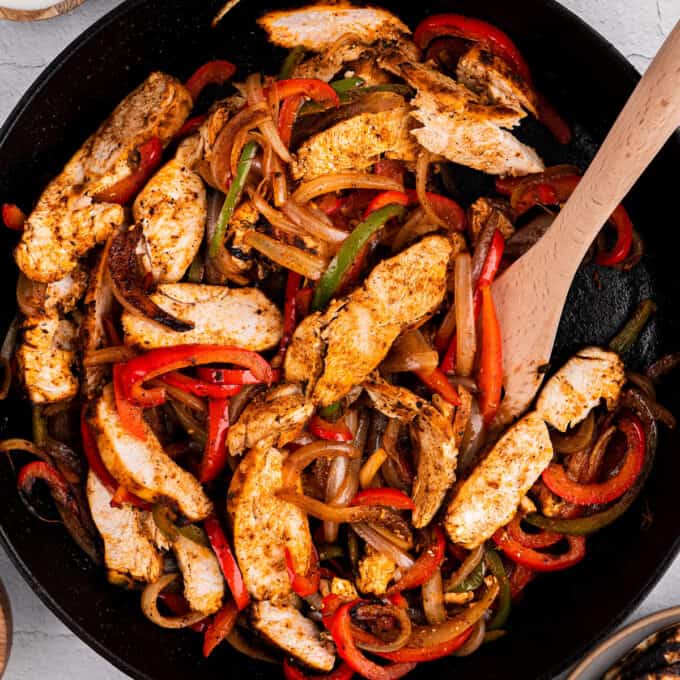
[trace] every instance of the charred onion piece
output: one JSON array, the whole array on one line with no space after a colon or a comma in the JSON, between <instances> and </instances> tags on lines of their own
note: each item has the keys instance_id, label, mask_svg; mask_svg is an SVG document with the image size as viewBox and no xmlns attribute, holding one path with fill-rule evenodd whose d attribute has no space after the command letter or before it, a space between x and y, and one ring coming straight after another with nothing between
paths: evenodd
<instances>
[{"instance_id":1,"label":"charred onion piece","mask_svg":"<svg viewBox=\"0 0 680 680\"><path fill-rule=\"evenodd\" d=\"M108 270L114 293L124 307L178 332L186 332L194 328L194 324L177 318L164 310L151 300L144 287L137 260L136 250L142 235L142 228L139 224L131 229L121 231L112 239L108 260Z\"/></svg>"}]
</instances>

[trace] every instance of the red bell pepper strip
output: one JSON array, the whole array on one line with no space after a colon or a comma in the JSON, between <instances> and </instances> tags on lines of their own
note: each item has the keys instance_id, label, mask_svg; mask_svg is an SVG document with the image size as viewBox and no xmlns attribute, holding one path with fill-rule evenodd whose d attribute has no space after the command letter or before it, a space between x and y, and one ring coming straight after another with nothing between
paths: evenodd
<instances>
[{"instance_id":1,"label":"red bell pepper strip","mask_svg":"<svg viewBox=\"0 0 680 680\"><path fill-rule=\"evenodd\" d=\"M308 597L318 592L320 581L319 558L315 547L313 546L312 562L306 575L298 574L295 570L295 568L290 551L287 546L284 549L285 563L293 591L301 597Z\"/></svg>"},{"instance_id":2,"label":"red bell pepper strip","mask_svg":"<svg viewBox=\"0 0 680 680\"><path fill-rule=\"evenodd\" d=\"M508 533L511 538L525 547L535 549L547 548L559 542L563 538L563 534L547 531L541 531L537 533L528 533L523 530L521 524L521 517L518 513L506 527Z\"/></svg>"},{"instance_id":3,"label":"red bell pepper strip","mask_svg":"<svg viewBox=\"0 0 680 680\"><path fill-rule=\"evenodd\" d=\"M211 84L222 84L231 78L236 71L236 66L230 62L223 60L217 60L208 62L196 70L190 78L186 81L185 86L189 92L194 103L205 87Z\"/></svg>"},{"instance_id":4,"label":"red bell pepper strip","mask_svg":"<svg viewBox=\"0 0 680 680\"><path fill-rule=\"evenodd\" d=\"M440 567L445 557L445 540L444 535L440 527L436 526L433 528L434 536L434 542L420 555L411 568L405 571L400 579L385 592L389 595L420 586L427 582L435 571Z\"/></svg>"},{"instance_id":5,"label":"red bell pepper strip","mask_svg":"<svg viewBox=\"0 0 680 680\"><path fill-rule=\"evenodd\" d=\"M261 384L262 380L256 377L250 370L238 369L230 369L206 367L197 367L196 372L198 379L218 385L233 386L238 386L254 384ZM277 368L272 371L273 377L273 381L276 382L280 379L280 372Z\"/></svg>"},{"instance_id":6,"label":"red bell pepper strip","mask_svg":"<svg viewBox=\"0 0 680 680\"><path fill-rule=\"evenodd\" d=\"M625 260L629 256L633 241L633 226L628 214L623 205L619 205L610 216L609 221L615 227L617 234L617 239L615 244L610 251L600 252L596 255L595 260L596 264L603 266L612 266Z\"/></svg>"},{"instance_id":7,"label":"red bell pepper strip","mask_svg":"<svg viewBox=\"0 0 680 680\"><path fill-rule=\"evenodd\" d=\"M304 100L304 95L298 94L289 97L283 100L279 110L278 125L278 129L281 139L286 147L290 147L294 124L300 107Z\"/></svg>"},{"instance_id":8,"label":"red bell pepper strip","mask_svg":"<svg viewBox=\"0 0 680 680\"><path fill-rule=\"evenodd\" d=\"M312 287L307 286L299 290L296 295L296 312L298 320L298 323L308 315L310 309L314 291Z\"/></svg>"},{"instance_id":9,"label":"red bell pepper strip","mask_svg":"<svg viewBox=\"0 0 680 680\"><path fill-rule=\"evenodd\" d=\"M317 413L311 419L308 426L309 432L318 438L331 441L347 442L353 439L352 433L346 424L342 421L331 422L321 418Z\"/></svg>"},{"instance_id":10,"label":"red bell pepper strip","mask_svg":"<svg viewBox=\"0 0 680 680\"><path fill-rule=\"evenodd\" d=\"M116 364L113 368L113 382L116 407L119 416L125 430L138 439L145 440L146 432L144 425L142 408L132 403L128 397L125 389L123 372L124 368L124 364Z\"/></svg>"},{"instance_id":11,"label":"red bell pepper strip","mask_svg":"<svg viewBox=\"0 0 680 680\"><path fill-rule=\"evenodd\" d=\"M517 600L524 589L533 579L536 576L534 571L520 564L516 563L509 578L511 593L511 598L513 602Z\"/></svg>"},{"instance_id":12,"label":"red bell pepper strip","mask_svg":"<svg viewBox=\"0 0 680 680\"><path fill-rule=\"evenodd\" d=\"M507 34L491 24L481 20L456 14L438 14L426 18L419 24L414 33L414 41L422 50L435 38L445 36L452 36L479 43L488 51L500 57L510 64L514 69L528 84L532 85L532 76L528 65L519 50Z\"/></svg>"},{"instance_id":13,"label":"red bell pepper strip","mask_svg":"<svg viewBox=\"0 0 680 680\"><path fill-rule=\"evenodd\" d=\"M245 609L250 601L249 595L243 580L241 572L218 519L213 514L204 521L204 527L212 548L217 558L226 581L239 611Z\"/></svg>"},{"instance_id":14,"label":"red bell pepper strip","mask_svg":"<svg viewBox=\"0 0 680 680\"><path fill-rule=\"evenodd\" d=\"M645 436L642 424L636 416L631 415L620 421L619 428L626 437L628 447L626 457L617 474L603 482L584 484L570 480L563 466L556 464L552 464L542 473L542 479L548 489L565 500L578 505L586 505L605 504L615 500L621 496L633 485L644 465L645 453Z\"/></svg>"},{"instance_id":15,"label":"red bell pepper strip","mask_svg":"<svg viewBox=\"0 0 680 680\"><path fill-rule=\"evenodd\" d=\"M328 674L308 674L299 669L291 664L288 659L285 659L283 665L283 675L286 680L350 680L354 675L354 671L345 663L341 664L337 669Z\"/></svg>"},{"instance_id":16,"label":"red bell pepper strip","mask_svg":"<svg viewBox=\"0 0 680 680\"><path fill-rule=\"evenodd\" d=\"M503 380L503 365L501 333L489 284L481 288L481 309L482 323L480 359L480 366L478 380L480 391L479 406L484 423L488 426L494 417L500 405Z\"/></svg>"},{"instance_id":17,"label":"red bell pepper strip","mask_svg":"<svg viewBox=\"0 0 680 680\"><path fill-rule=\"evenodd\" d=\"M576 165L561 164L546 168L543 172L529 175L513 177L500 177L495 180L495 188L498 193L510 197L519 186L531 181L539 182L547 178L578 175L580 176L580 170Z\"/></svg>"},{"instance_id":18,"label":"red bell pepper strip","mask_svg":"<svg viewBox=\"0 0 680 680\"><path fill-rule=\"evenodd\" d=\"M137 150L138 160L135 167L128 176L123 178L114 184L98 192L94 198L98 201L123 205L129 203L141 189L162 160L163 146L161 140L157 137L153 137L140 145Z\"/></svg>"},{"instance_id":19,"label":"red bell pepper strip","mask_svg":"<svg viewBox=\"0 0 680 680\"><path fill-rule=\"evenodd\" d=\"M80 512L66 480L63 476L56 468L44 461L35 461L25 465L20 471L17 480L17 486L24 494L29 495L35 482L40 478L47 483L54 501L76 515Z\"/></svg>"},{"instance_id":20,"label":"red bell pepper strip","mask_svg":"<svg viewBox=\"0 0 680 680\"><path fill-rule=\"evenodd\" d=\"M296 272L290 271L288 273L284 299L283 328L278 354L279 361L282 363L285 357L288 344L289 344L295 330L297 322L297 313L296 296L300 289L302 281L302 276Z\"/></svg>"},{"instance_id":21,"label":"red bell pepper strip","mask_svg":"<svg viewBox=\"0 0 680 680\"><path fill-rule=\"evenodd\" d=\"M456 362L457 344L457 336L454 332L440 365L440 370L445 374L454 371Z\"/></svg>"},{"instance_id":22,"label":"red bell pepper strip","mask_svg":"<svg viewBox=\"0 0 680 680\"><path fill-rule=\"evenodd\" d=\"M481 289L485 286L491 286L500 267L505 247L505 240L500 230L496 230L493 236L475 289L474 298L474 304L475 318L478 317L481 307Z\"/></svg>"},{"instance_id":23,"label":"red bell pepper strip","mask_svg":"<svg viewBox=\"0 0 680 680\"><path fill-rule=\"evenodd\" d=\"M538 118L545 127L551 132L558 142L565 145L570 143L572 138L572 132L570 127L567 122L563 119L555 107L541 94L537 92L537 110Z\"/></svg>"},{"instance_id":24,"label":"red bell pepper strip","mask_svg":"<svg viewBox=\"0 0 680 680\"><path fill-rule=\"evenodd\" d=\"M384 653L378 653L380 657L396 662L427 662L449 656L458 650L467 640L473 632L473 627L470 627L457 636L438 644L428 647L410 647L406 646L394 652Z\"/></svg>"},{"instance_id":25,"label":"red bell pepper strip","mask_svg":"<svg viewBox=\"0 0 680 680\"><path fill-rule=\"evenodd\" d=\"M175 139L180 140L197 132L202 125L208 118L208 114L201 114L188 119L182 126L179 131L175 135Z\"/></svg>"},{"instance_id":26,"label":"red bell pepper strip","mask_svg":"<svg viewBox=\"0 0 680 680\"><path fill-rule=\"evenodd\" d=\"M2 218L3 222L6 227L16 231L23 231L25 222L27 218L25 214L17 205L6 203L2 205Z\"/></svg>"},{"instance_id":27,"label":"red bell pepper strip","mask_svg":"<svg viewBox=\"0 0 680 680\"><path fill-rule=\"evenodd\" d=\"M211 653L231 632L238 618L239 611L234 601L229 601L216 613L208 625L204 635L203 650L202 648L204 658L207 658Z\"/></svg>"},{"instance_id":28,"label":"red bell pepper strip","mask_svg":"<svg viewBox=\"0 0 680 680\"><path fill-rule=\"evenodd\" d=\"M345 663L357 673L369 680L395 680L402 677L415 668L416 663L409 663L393 664L389 666L380 666L367 658L357 647L353 638L350 611L357 601L341 604L329 623L329 628L338 653Z\"/></svg>"},{"instance_id":29,"label":"red bell pepper strip","mask_svg":"<svg viewBox=\"0 0 680 680\"><path fill-rule=\"evenodd\" d=\"M127 503L143 509L149 509L150 505L135 495L128 491L118 483L105 466L103 462L95 439L85 417L85 406L81 411L80 427L82 444L84 453L88 462L89 467L99 480L107 489L112 496L111 505L115 507L119 504L123 503Z\"/></svg>"},{"instance_id":30,"label":"red bell pepper strip","mask_svg":"<svg viewBox=\"0 0 680 680\"><path fill-rule=\"evenodd\" d=\"M288 98L299 95L305 96L317 102L324 102L336 106L340 105L340 100L336 91L327 83L319 79L309 78L299 78L297 79L288 79L274 82L271 86L265 89L265 95L270 99L270 104L274 104Z\"/></svg>"},{"instance_id":31,"label":"red bell pepper strip","mask_svg":"<svg viewBox=\"0 0 680 680\"><path fill-rule=\"evenodd\" d=\"M427 192L427 196L433 208L439 217L452 229L458 231L464 231L466 222L465 213L461 206L453 200L439 194ZM419 202L417 192L409 189L404 192L394 191L381 192L371 200L363 215L364 221L373 212L387 205L396 204L404 206L414 205Z\"/></svg>"},{"instance_id":32,"label":"red bell pepper strip","mask_svg":"<svg viewBox=\"0 0 680 680\"><path fill-rule=\"evenodd\" d=\"M438 394L444 399L453 405L460 405L460 398L454 386L449 381L444 372L443 365L439 368L435 368L432 372L428 373L422 370L414 371L418 378L434 392Z\"/></svg>"},{"instance_id":33,"label":"red bell pepper strip","mask_svg":"<svg viewBox=\"0 0 680 680\"><path fill-rule=\"evenodd\" d=\"M241 390L241 385L237 384L233 385L217 384L200 380L183 374L179 372L172 372L162 376L160 380L167 384L199 397L206 397L214 399L224 399L231 396L235 396Z\"/></svg>"},{"instance_id":34,"label":"red bell pepper strip","mask_svg":"<svg viewBox=\"0 0 680 680\"><path fill-rule=\"evenodd\" d=\"M386 487L384 488L373 488L364 490L357 493L351 501L351 505L356 506L373 506L377 505L390 507L395 509L408 510L415 510L415 505L411 498L401 491L393 488Z\"/></svg>"},{"instance_id":35,"label":"red bell pepper strip","mask_svg":"<svg viewBox=\"0 0 680 680\"><path fill-rule=\"evenodd\" d=\"M173 592L164 591L159 594L158 599L162 601L175 616L183 616L191 611L189 604L181 594ZM210 617L205 617L189 627L192 631L203 634L208 628Z\"/></svg>"},{"instance_id":36,"label":"red bell pepper strip","mask_svg":"<svg viewBox=\"0 0 680 680\"><path fill-rule=\"evenodd\" d=\"M392 604L400 608L404 609L408 609L408 602L404 596L400 593L395 593L387 597L388 601Z\"/></svg>"},{"instance_id":37,"label":"red bell pepper strip","mask_svg":"<svg viewBox=\"0 0 680 680\"><path fill-rule=\"evenodd\" d=\"M202 484L215 480L226 464L228 455L226 440L229 427L229 399L210 399L208 409L208 434L204 456L201 465L199 478Z\"/></svg>"},{"instance_id":38,"label":"red bell pepper strip","mask_svg":"<svg viewBox=\"0 0 680 680\"><path fill-rule=\"evenodd\" d=\"M247 368L264 383L270 385L273 379L272 369L268 362L255 352L235 347L216 345L187 344L155 349L134 358L123 365L121 379L124 394L133 399L144 399L149 397L163 401L165 397L165 390L161 387L144 390L143 383L161 375L187 367L213 363L226 363L238 365Z\"/></svg>"},{"instance_id":39,"label":"red bell pepper strip","mask_svg":"<svg viewBox=\"0 0 680 680\"><path fill-rule=\"evenodd\" d=\"M539 552L533 549L525 547L511 538L505 528L501 528L493 536L494 541L506 556L515 562L534 571L543 572L562 570L573 566L582 560L585 555L585 538L581 536L565 536L569 544L569 549L567 553L559 555L555 555Z\"/></svg>"}]
</instances>

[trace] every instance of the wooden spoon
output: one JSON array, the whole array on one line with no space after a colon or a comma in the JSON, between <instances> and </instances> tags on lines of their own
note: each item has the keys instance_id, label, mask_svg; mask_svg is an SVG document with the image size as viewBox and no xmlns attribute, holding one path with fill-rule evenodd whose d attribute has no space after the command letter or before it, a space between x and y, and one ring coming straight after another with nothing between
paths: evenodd
<instances>
[{"instance_id":1,"label":"wooden spoon","mask_svg":"<svg viewBox=\"0 0 680 680\"><path fill-rule=\"evenodd\" d=\"M650 65L623 109L582 179L544 237L494 282L492 290L502 335L505 395L497 418L498 424L506 424L525 411L535 396L543 377L542 367L549 362L564 304L574 276L586 252L608 218L680 123L680 22L678 22Z\"/></svg>"},{"instance_id":2,"label":"wooden spoon","mask_svg":"<svg viewBox=\"0 0 680 680\"><path fill-rule=\"evenodd\" d=\"M23 9L19 7L14 7L0 6L0 19L5 19L15 21L32 21L48 19L67 13L84 2L84 0L63 0L59 2L31 2L35 9Z\"/></svg>"}]
</instances>

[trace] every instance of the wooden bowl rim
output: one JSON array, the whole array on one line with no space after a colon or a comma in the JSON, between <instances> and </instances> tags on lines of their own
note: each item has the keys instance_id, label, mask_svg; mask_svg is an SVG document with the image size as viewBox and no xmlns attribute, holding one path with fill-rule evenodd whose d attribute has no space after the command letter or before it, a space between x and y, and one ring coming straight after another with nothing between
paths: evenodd
<instances>
[{"instance_id":1,"label":"wooden bowl rim","mask_svg":"<svg viewBox=\"0 0 680 680\"><path fill-rule=\"evenodd\" d=\"M48 7L42 9L28 10L21 10L0 6L0 19L22 22L44 20L65 14L83 3L86 0L62 0L59 2L55 3Z\"/></svg>"}]
</instances>

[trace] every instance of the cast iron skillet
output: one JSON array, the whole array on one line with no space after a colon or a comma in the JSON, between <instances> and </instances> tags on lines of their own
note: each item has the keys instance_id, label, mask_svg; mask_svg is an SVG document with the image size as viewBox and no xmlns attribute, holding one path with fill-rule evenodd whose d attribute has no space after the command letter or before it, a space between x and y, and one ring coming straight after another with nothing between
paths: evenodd
<instances>
[{"instance_id":1,"label":"cast iron skillet","mask_svg":"<svg viewBox=\"0 0 680 680\"><path fill-rule=\"evenodd\" d=\"M28 208L46 183L117 103L153 69L162 69L183 78L207 59L226 58L236 61L242 74L253 68L275 73L283 54L267 44L253 19L269 7L294 5L294 0L243 1L215 31L208 24L221 0L129 0L88 30L45 71L15 109L0 134L0 201L10 200ZM412 677L503 678L548 678L558 673L621 622L660 577L680 546L677 527L677 482L680 472L676 438L663 432L655 468L641 500L616 525L589 541L587 559L573 570L539 579L513 614L507 637L468 658L421 665ZM0 537L17 567L45 603L88 644L134 678L170 679L184 677L279 677L279 669L254 663L223 645L206 661L200 657L200 640L191 632L165 632L147 621L140 612L139 597L107 584L103 570L90 565L60 527L41 523L28 513L17 496L13 472L4 460L0 463ZM487 19L510 32L532 65L538 87L548 95L577 130L574 143L567 149L559 147L535 124L525 125L520 134L538 146L548 164L569 161L585 165L639 77L624 58L591 29L552 0L525 0L518 4L502 0L424 0L420 2L383 2L412 26L430 12L456 11ZM680 139L674 138L634 189L626 203L649 248L643 263L628 275L584 265L572 289L560 332L555 361L586 342L607 342L639 300L653 293L660 311L628 359L635 366L643 366L665 351L680 349L680 307L673 305L680 292L675 184L680 160ZM14 313L13 291L17 275L11 258L12 234L0 232L1 279L7 302L0 312L2 328L6 328ZM25 436L30 432L27 404L14 399L0 404L0 436ZM676 414L680 414L680 394L671 378L660 397ZM464 173L460 179L464 196L480 189L478 177Z\"/></svg>"}]
</instances>

